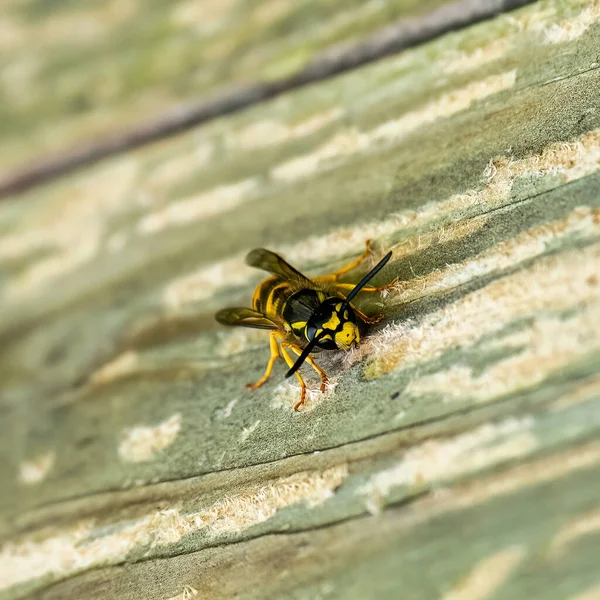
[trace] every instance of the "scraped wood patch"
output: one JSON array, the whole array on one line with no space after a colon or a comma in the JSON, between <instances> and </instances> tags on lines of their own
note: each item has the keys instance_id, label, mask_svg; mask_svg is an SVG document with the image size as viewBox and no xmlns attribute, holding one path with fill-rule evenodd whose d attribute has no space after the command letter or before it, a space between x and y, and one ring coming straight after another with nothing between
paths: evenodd
<instances>
[{"instance_id":1,"label":"scraped wood patch","mask_svg":"<svg viewBox=\"0 0 600 600\"><path fill-rule=\"evenodd\" d=\"M461 73L473 70L502 58L514 47L514 40L508 37L502 37L467 52L455 50L449 51L443 54L439 61L439 70L445 73Z\"/></svg>"},{"instance_id":2,"label":"scraped wood patch","mask_svg":"<svg viewBox=\"0 0 600 600\"><path fill-rule=\"evenodd\" d=\"M44 207L34 213L27 226L18 233L3 235L0 245L0 262L25 258L37 251L44 257L34 262L10 280L3 290L6 300L18 302L21 298L93 259L103 247L102 241L108 230L111 219L129 206L130 195L134 192L140 169L139 159L129 156L116 163L104 165L83 178L75 178L57 191L51 191ZM53 194L61 194L58 200Z\"/></svg>"},{"instance_id":3,"label":"scraped wood patch","mask_svg":"<svg viewBox=\"0 0 600 600\"><path fill-rule=\"evenodd\" d=\"M11 19L3 17L0 27L2 38L7 37L6 41L2 39L2 43L21 52L14 55L16 59L28 54L23 47L33 39L43 55L56 44L73 51L82 46L89 46L90 42L99 42L111 34L113 29L117 28L135 15L139 10L139 0L113 0L101 4L96 7L88 6L82 9L77 8L66 11L56 11L52 18L36 20ZM12 10L7 11L11 14Z\"/></svg>"},{"instance_id":4,"label":"scraped wood patch","mask_svg":"<svg viewBox=\"0 0 600 600\"><path fill-rule=\"evenodd\" d=\"M546 43L554 44L570 42L575 40L582 36L590 27L600 20L600 2L595 0L574 17L565 19L557 23L548 24L544 29L545 39Z\"/></svg>"},{"instance_id":5,"label":"scraped wood patch","mask_svg":"<svg viewBox=\"0 0 600 600\"><path fill-rule=\"evenodd\" d=\"M581 593L574 596L570 596L568 600L600 600L600 585L596 585L591 588Z\"/></svg>"},{"instance_id":6,"label":"scraped wood patch","mask_svg":"<svg viewBox=\"0 0 600 600\"><path fill-rule=\"evenodd\" d=\"M475 102L512 87L516 79L516 71L510 71L471 83L465 87L442 95L437 99L422 108L406 114L399 118L381 124L366 133L353 128L338 133L314 152L292 159L271 169L271 176L275 181L292 182L309 177L318 172L335 167L341 158L372 150L383 145L394 145L411 133L424 126L440 119L449 117L468 108Z\"/></svg>"},{"instance_id":7,"label":"scraped wood patch","mask_svg":"<svg viewBox=\"0 0 600 600\"><path fill-rule=\"evenodd\" d=\"M240 434L239 439L241 444L244 444L252 434L258 427L260 423L260 420L257 420L248 427L243 428Z\"/></svg>"},{"instance_id":8,"label":"scraped wood patch","mask_svg":"<svg viewBox=\"0 0 600 600\"><path fill-rule=\"evenodd\" d=\"M437 514L450 511L464 510L484 503L496 497L509 495L523 489L551 481L555 481L572 473L600 465L600 444L595 442L566 451L537 459L530 459L527 463L513 467L499 474L493 474L486 477L481 477L460 487L448 489L445 494L439 497L432 497L417 501L416 505L423 508L427 507Z\"/></svg>"},{"instance_id":9,"label":"scraped wood patch","mask_svg":"<svg viewBox=\"0 0 600 600\"><path fill-rule=\"evenodd\" d=\"M431 360L450 348L462 348L471 346L484 336L499 331L516 320L535 316L541 312L559 312L575 306L597 302L600 297L597 275L600 253L600 247L592 247L541 259L531 267L492 282L488 285L429 315L418 324L400 323L389 325L380 333L369 338L367 351L369 355L364 371L366 378L376 378L405 366ZM597 317L597 307L580 314L581 326ZM584 342L590 332L583 329ZM591 339L590 347L595 346L597 340ZM555 324L560 331L560 323Z\"/></svg>"},{"instance_id":10,"label":"scraped wood patch","mask_svg":"<svg viewBox=\"0 0 600 600\"><path fill-rule=\"evenodd\" d=\"M195 133L193 148L183 155L179 154L171 158L166 159L148 174L143 182L144 190L152 199L164 197L170 188L193 176L200 170L210 165L215 153L215 146L208 137L199 139L199 132Z\"/></svg>"},{"instance_id":11,"label":"scraped wood patch","mask_svg":"<svg viewBox=\"0 0 600 600\"><path fill-rule=\"evenodd\" d=\"M38 456L32 460L21 463L19 470L19 478L22 483L28 485L33 485L42 482L46 477L54 465L56 458L55 452L51 451Z\"/></svg>"},{"instance_id":12,"label":"scraped wood patch","mask_svg":"<svg viewBox=\"0 0 600 600\"><path fill-rule=\"evenodd\" d=\"M139 362L139 357L137 353L133 351L128 351L121 354L111 361L107 363L93 373L90 377L90 382L94 384L104 384L115 380L134 372Z\"/></svg>"},{"instance_id":13,"label":"scraped wood patch","mask_svg":"<svg viewBox=\"0 0 600 600\"><path fill-rule=\"evenodd\" d=\"M185 585L181 593L171 597L167 600L190 600L198 595L198 590L189 585Z\"/></svg>"},{"instance_id":14,"label":"scraped wood patch","mask_svg":"<svg viewBox=\"0 0 600 600\"><path fill-rule=\"evenodd\" d=\"M550 544L548 552L549 557L559 559L567 549L569 545L577 541L582 537L595 534L600 536L600 507L586 512L580 515L576 518L562 527L553 538Z\"/></svg>"},{"instance_id":15,"label":"scraped wood patch","mask_svg":"<svg viewBox=\"0 0 600 600\"><path fill-rule=\"evenodd\" d=\"M122 434L122 438L118 448L119 455L124 462L145 462L153 459L156 454L171 445L175 440L180 432L182 421L181 415L177 413L158 425L152 426L140 425L130 428L125 429Z\"/></svg>"},{"instance_id":16,"label":"scraped wood patch","mask_svg":"<svg viewBox=\"0 0 600 600\"><path fill-rule=\"evenodd\" d=\"M307 385L306 395L304 404L300 406L297 412L310 412L323 402L329 402L334 401L335 391L338 382L334 379L330 379L324 392L319 391L320 384L313 379L306 378L305 382ZM277 386L273 392L270 405L274 409L282 409L291 410L300 399L301 389L299 385L292 381L284 381Z\"/></svg>"},{"instance_id":17,"label":"scraped wood patch","mask_svg":"<svg viewBox=\"0 0 600 600\"><path fill-rule=\"evenodd\" d=\"M259 330L247 328L233 328L230 330L223 331L220 337L220 341L216 349L217 356L227 357L248 351L250 349L258 347L267 347L269 338L268 333L263 330Z\"/></svg>"},{"instance_id":18,"label":"scraped wood patch","mask_svg":"<svg viewBox=\"0 0 600 600\"><path fill-rule=\"evenodd\" d=\"M154 234L170 227L187 225L195 221L210 218L216 215L231 211L244 202L250 200L256 193L259 188L258 180L254 178L249 178L232 184L219 186L215 188L184 199L169 203L164 207L146 215L137 223L136 229L138 233L146 235Z\"/></svg>"},{"instance_id":19,"label":"scraped wood patch","mask_svg":"<svg viewBox=\"0 0 600 600\"><path fill-rule=\"evenodd\" d=\"M240 531L270 518L281 508L304 501L309 507L318 505L330 498L348 475L348 466L343 464L320 472L316 471L302 472L261 487L256 491L224 498L206 511L187 516L184 528L197 529L207 526L215 532L223 532Z\"/></svg>"},{"instance_id":20,"label":"scraped wood patch","mask_svg":"<svg viewBox=\"0 0 600 600\"><path fill-rule=\"evenodd\" d=\"M512 546L483 559L477 564L465 579L458 584L449 592L444 595L442 600L484 600L488 598L504 584L523 560L528 552L521 546Z\"/></svg>"},{"instance_id":21,"label":"scraped wood patch","mask_svg":"<svg viewBox=\"0 0 600 600\"><path fill-rule=\"evenodd\" d=\"M588 380L581 383L575 390L563 395L551 405L550 410L558 412L563 411L578 405L595 399L600 397L600 374L592 377Z\"/></svg>"},{"instance_id":22,"label":"scraped wood patch","mask_svg":"<svg viewBox=\"0 0 600 600\"><path fill-rule=\"evenodd\" d=\"M520 333L506 339L506 348L515 345L520 351L514 355L495 363L475 377L472 368L465 365L454 365L448 369L428 376L418 377L410 382L404 393L419 399L424 394L436 394L443 398L445 402L472 400L483 402L538 385L553 374L591 352L600 350L600 334L594 324L600 322L600 303L572 317L566 319L541 317L534 320L532 324ZM485 352L485 347L480 351Z\"/></svg>"},{"instance_id":23,"label":"scraped wood patch","mask_svg":"<svg viewBox=\"0 0 600 600\"><path fill-rule=\"evenodd\" d=\"M366 239L384 240L397 232L418 230L394 249L394 258L409 259L411 253L439 243L461 239L485 226L487 213L505 206L519 199L512 196L514 182L521 178L529 178L537 193L548 191L596 172L600 167L600 130L595 130L574 141L552 144L541 153L520 159L504 156L493 158L483 173L484 185L478 190L472 190L429 203L416 210L407 210L391 215L385 220L335 229L326 235L310 237L298 243L276 249L292 263L299 266L306 262L336 259L353 252L360 253ZM461 283L469 279L542 252L548 242L583 229L587 232L596 231L600 225L600 214L587 207L581 207L565 220L540 226L514 240L500 243L497 252L493 249L468 263L450 266L431 275L429 280L420 278L403 283L400 301L404 302L432 291ZM256 270L246 267L242 253L202 268L170 282L164 292L164 303L170 311L207 299L226 287L245 284L256 274ZM520 252L522 256L505 257L506 252ZM442 227L435 228L435 223L446 222Z\"/></svg>"},{"instance_id":24,"label":"scraped wood patch","mask_svg":"<svg viewBox=\"0 0 600 600\"><path fill-rule=\"evenodd\" d=\"M348 475L347 465L342 464L322 471L306 471L273 481L252 491L224 497L205 510L184 515L178 508L166 509L149 514L133 521L96 528L93 520L85 520L67 529L57 531L44 539L40 539L39 534L8 542L0 549L0 589L6 589L19 583L47 576L54 580L62 579L97 566L120 563L135 547L154 547L177 543L187 533L206 528L214 535L226 532L238 532L270 519L278 510L302 501L309 507L317 506L330 498Z\"/></svg>"},{"instance_id":25,"label":"scraped wood patch","mask_svg":"<svg viewBox=\"0 0 600 600\"><path fill-rule=\"evenodd\" d=\"M570 8L569 3L561 5L557 2L539 3L517 13L502 16L505 25L508 29L508 33L468 51L453 49L442 54L438 62L438 67L442 73L461 73L473 70L503 58L511 52L518 49L521 42L530 39L532 34L540 38L541 43L550 44L568 43L577 40L593 25L600 19L600 3L595 0L584 5L578 14L557 21L560 12Z\"/></svg>"},{"instance_id":26,"label":"scraped wood patch","mask_svg":"<svg viewBox=\"0 0 600 600\"><path fill-rule=\"evenodd\" d=\"M393 488L401 486L411 486L428 484L432 482L449 480L464 474L478 471L504 461L529 454L537 447L536 438L529 432L534 422L530 416L519 419L509 419L496 424L486 424L472 431L452 438L439 440L429 440L408 450L403 458L399 463L372 476L367 484L358 491L366 497L368 510L376 514L381 508L381 503Z\"/></svg>"},{"instance_id":27,"label":"scraped wood patch","mask_svg":"<svg viewBox=\"0 0 600 600\"><path fill-rule=\"evenodd\" d=\"M238 254L228 259L215 263L170 282L164 291L163 297L166 308L170 311L175 312L186 305L195 303L210 297L224 287L240 285L249 281L257 271L244 264L245 254Z\"/></svg>"},{"instance_id":28,"label":"scraped wood patch","mask_svg":"<svg viewBox=\"0 0 600 600\"><path fill-rule=\"evenodd\" d=\"M173 24L179 26L185 26L190 28L197 32L201 32L205 34L213 33L223 26L227 21L229 16L234 13L239 3L239 0L211 0L205 1L199 4L193 0L187 0L176 4L170 18Z\"/></svg>"},{"instance_id":29,"label":"scraped wood patch","mask_svg":"<svg viewBox=\"0 0 600 600\"><path fill-rule=\"evenodd\" d=\"M399 284L389 298L388 303L402 304L429 295L452 289L470 281L523 263L544 253L550 245L576 235L581 239L592 238L600 233L600 210L581 205L562 219L540 225L524 231L513 238L499 242L491 248L461 262L448 264L430 273ZM477 223L471 228L464 227L465 231L477 231L481 225ZM481 216L463 222L468 224L472 221L480 222Z\"/></svg>"},{"instance_id":30,"label":"scraped wood patch","mask_svg":"<svg viewBox=\"0 0 600 600\"><path fill-rule=\"evenodd\" d=\"M473 507L482 505L497 498L515 494L522 490L566 477L576 472L600 465L600 443L592 443L540 458L530 458L522 464L507 467L500 471L489 474L479 474L477 478L457 483L412 501L404 513L397 517L409 527L414 527L444 514L467 510ZM376 503L372 506L368 506L369 510L380 510L386 503L386 497L376 498Z\"/></svg>"},{"instance_id":31,"label":"scraped wood patch","mask_svg":"<svg viewBox=\"0 0 600 600\"><path fill-rule=\"evenodd\" d=\"M234 149L253 150L259 148L282 144L291 140L311 135L333 122L338 121L343 118L345 111L341 106L332 108L315 114L306 119L295 124L287 123L270 119L253 123L236 132L226 142Z\"/></svg>"}]
</instances>

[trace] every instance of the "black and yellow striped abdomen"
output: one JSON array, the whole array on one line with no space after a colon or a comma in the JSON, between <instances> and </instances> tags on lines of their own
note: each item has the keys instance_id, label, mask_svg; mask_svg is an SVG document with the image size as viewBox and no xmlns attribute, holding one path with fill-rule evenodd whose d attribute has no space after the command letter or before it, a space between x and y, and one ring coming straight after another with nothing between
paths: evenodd
<instances>
[{"instance_id":1,"label":"black and yellow striped abdomen","mask_svg":"<svg viewBox=\"0 0 600 600\"><path fill-rule=\"evenodd\" d=\"M252 303L253 309L273 319L282 315L285 303L294 292L293 286L287 281L285 281L278 277L269 277L259 284L254 293Z\"/></svg>"}]
</instances>

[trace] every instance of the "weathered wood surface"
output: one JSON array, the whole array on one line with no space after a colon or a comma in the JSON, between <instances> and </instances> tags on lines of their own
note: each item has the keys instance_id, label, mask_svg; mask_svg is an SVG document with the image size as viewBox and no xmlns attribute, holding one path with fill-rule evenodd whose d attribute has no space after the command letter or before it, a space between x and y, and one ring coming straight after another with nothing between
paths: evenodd
<instances>
[{"instance_id":1,"label":"weathered wood surface","mask_svg":"<svg viewBox=\"0 0 600 600\"><path fill-rule=\"evenodd\" d=\"M453 2L449 0L395 0L363 2L359 0L289 2L285 0L181 0L177 2L140 2L136 0L90 0L47 4L44 0L5 3L0 14L0 133L3 142L0 151L0 183L12 168L31 159L94 141L98 136L108 135L152 119L166 109L184 110L190 101L247 83L283 79L311 63L322 51L360 39L400 19L414 19Z\"/></svg>"},{"instance_id":2,"label":"weathered wood surface","mask_svg":"<svg viewBox=\"0 0 600 600\"><path fill-rule=\"evenodd\" d=\"M0 375L2 383L0 571L1 598L295 598L594 599L599 592L600 372L600 6L596 3L544 1L152 146L105 162L4 203L0 210ZM297 389L278 366L273 381L252 394L242 386L261 375L269 352L264 333L220 329L212 313L223 305L247 303L260 275L242 265L244 252L257 245L277 249L308 273L326 272L358 253L369 236L395 256L379 280L401 277L399 287L382 300L387 319L352 357L322 359L334 383L326 394L315 394L301 413L291 411Z\"/></svg>"}]
</instances>

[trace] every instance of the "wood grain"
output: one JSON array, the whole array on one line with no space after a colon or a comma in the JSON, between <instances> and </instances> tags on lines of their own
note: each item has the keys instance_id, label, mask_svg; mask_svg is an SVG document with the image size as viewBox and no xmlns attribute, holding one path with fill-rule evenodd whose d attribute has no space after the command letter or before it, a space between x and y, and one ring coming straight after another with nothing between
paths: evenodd
<instances>
[{"instance_id":1,"label":"wood grain","mask_svg":"<svg viewBox=\"0 0 600 600\"><path fill-rule=\"evenodd\" d=\"M115 157L28 192L0 207L0 480L0 598L398 598L469 600L484 598L592 598L597 585L600 350L600 131L597 3L555 2L533 4L162 141ZM212 318L218 307L248 303L261 274L243 266L243 255L254 246L272 247L309 275L330 271L361 252L366 238L375 239L375 253L395 252L379 281L401 280L387 296L362 302L365 311L384 311L386 317L353 355L318 357L334 385L324 394L311 394L305 411L291 410L298 391L278 364L271 382L252 394L243 385L261 375L269 353L264 332L221 329Z\"/></svg>"}]
</instances>

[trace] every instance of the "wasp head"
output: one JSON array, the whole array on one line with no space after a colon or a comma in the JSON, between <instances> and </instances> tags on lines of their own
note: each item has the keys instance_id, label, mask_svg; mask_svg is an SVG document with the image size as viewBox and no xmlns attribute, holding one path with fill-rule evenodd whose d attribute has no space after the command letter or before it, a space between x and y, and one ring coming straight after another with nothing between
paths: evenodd
<instances>
[{"instance_id":1,"label":"wasp head","mask_svg":"<svg viewBox=\"0 0 600 600\"><path fill-rule=\"evenodd\" d=\"M348 350L360 342L360 335L356 315L350 306L343 307L343 301L338 298L328 298L320 304L309 320L305 329L307 341L311 342L316 336L317 340L316 346L325 349L339 349Z\"/></svg>"}]
</instances>

